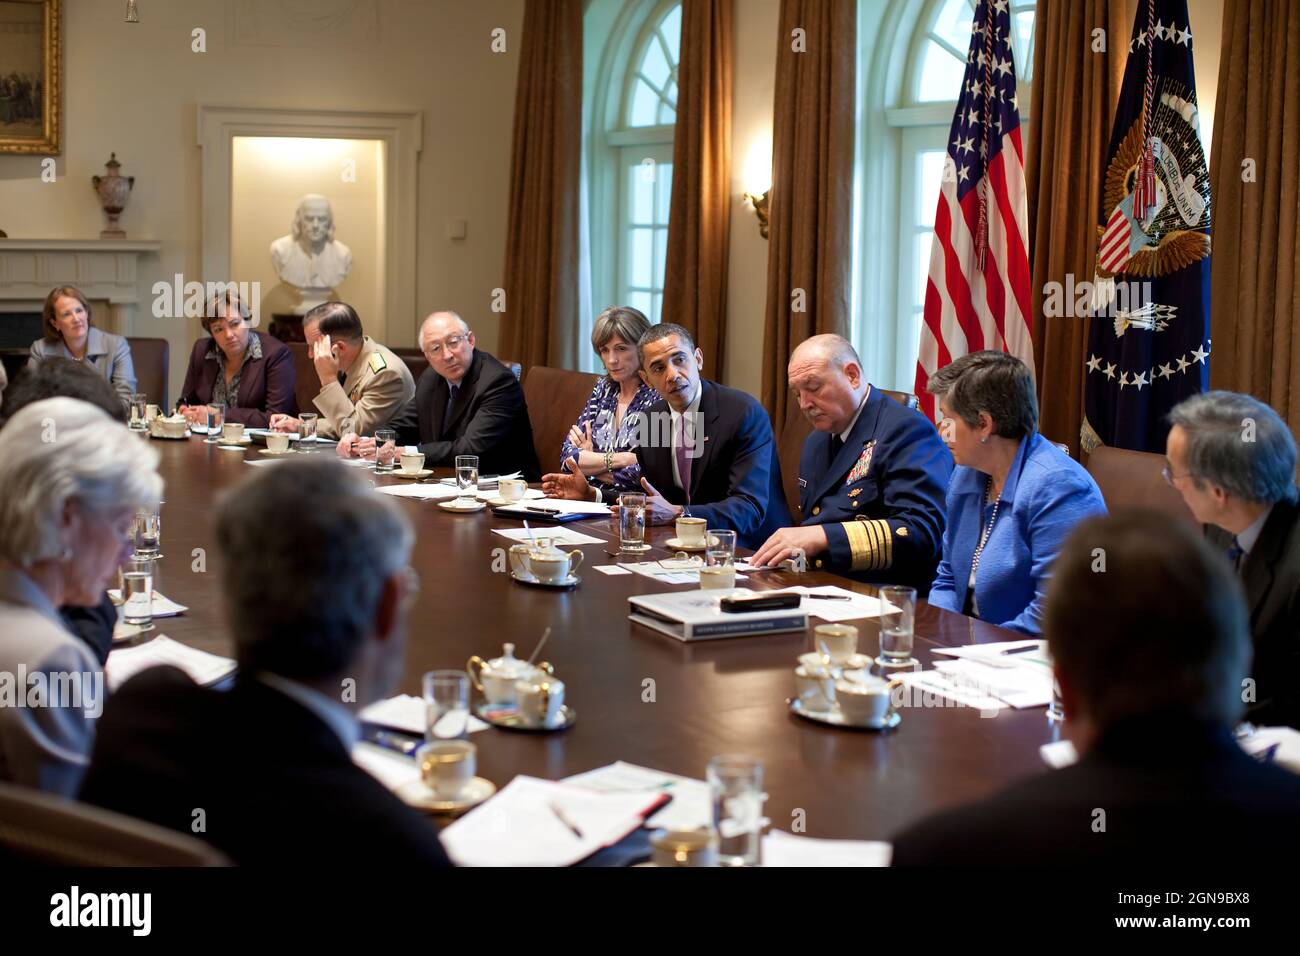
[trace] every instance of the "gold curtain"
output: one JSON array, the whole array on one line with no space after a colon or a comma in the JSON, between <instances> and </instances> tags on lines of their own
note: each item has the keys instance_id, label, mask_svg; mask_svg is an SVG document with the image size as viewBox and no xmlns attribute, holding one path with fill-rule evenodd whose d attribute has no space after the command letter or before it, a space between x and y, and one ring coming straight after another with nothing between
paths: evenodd
<instances>
[{"instance_id":1,"label":"gold curtain","mask_svg":"<svg viewBox=\"0 0 1300 956\"><path fill-rule=\"evenodd\" d=\"M1213 241L1211 287L1211 387L1248 392L1273 406L1300 436L1300 339L1293 332L1300 315L1300 86L1300 4L1292 0L1229 0L1225 8L1211 163Z\"/></svg>"},{"instance_id":2,"label":"gold curtain","mask_svg":"<svg viewBox=\"0 0 1300 956\"><path fill-rule=\"evenodd\" d=\"M703 374L717 380L722 369L726 319L729 233L731 154L733 0L683 0L671 204L667 244L662 318L689 329L704 356Z\"/></svg>"},{"instance_id":3,"label":"gold curtain","mask_svg":"<svg viewBox=\"0 0 1300 956\"><path fill-rule=\"evenodd\" d=\"M848 337L850 324L851 246L857 40L855 0L781 0L775 88L770 232L762 376L762 400L778 427L785 421L788 398L786 371L789 355L799 343L814 333L833 332Z\"/></svg>"},{"instance_id":4,"label":"gold curtain","mask_svg":"<svg viewBox=\"0 0 1300 956\"><path fill-rule=\"evenodd\" d=\"M1034 50L1033 89L1026 160L1027 203L1034 311L1033 335L1041 430L1052 441L1068 444L1074 457L1079 455L1079 434L1084 412L1084 373L1088 335L1087 319L1067 316L1046 319L1043 315L1044 287L1052 281L1068 288L1066 275L1073 275L1075 283L1093 280L1096 254L1096 228L1108 142L1126 62L1128 29L1124 0L1044 0L1037 7ZM1097 28L1105 30L1106 52L1094 51Z\"/></svg>"},{"instance_id":5,"label":"gold curtain","mask_svg":"<svg viewBox=\"0 0 1300 956\"><path fill-rule=\"evenodd\" d=\"M579 201L581 154L583 0L527 0L519 46L519 64L515 106L504 288L506 296L500 339L500 355L528 367L534 365L577 367L578 351L575 333L579 316Z\"/></svg>"}]
</instances>

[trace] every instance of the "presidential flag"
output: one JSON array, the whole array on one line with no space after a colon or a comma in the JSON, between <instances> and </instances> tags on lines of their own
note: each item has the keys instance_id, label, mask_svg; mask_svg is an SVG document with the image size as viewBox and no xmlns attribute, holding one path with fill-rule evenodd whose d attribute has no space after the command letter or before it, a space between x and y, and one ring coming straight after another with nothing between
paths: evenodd
<instances>
[{"instance_id":1,"label":"presidential flag","mask_svg":"<svg viewBox=\"0 0 1300 956\"><path fill-rule=\"evenodd\" d=\"M1096 273L1089 306L1089 338L1085 377L1085 418L1081 430L1082 447L1089 452L1099 444L1162 453L1168 426L1164 416L1182 399L1208 387L1210 343L1210 191L1208 170L1200 137L1187 0L1139 0L1119 105L1111 135L1098 228Z\"/></svg>"},{"instance_id":2,"label":"presidential flag","mask_svg":"<svg viewBox=\"0 0 1300 956\"><path fill-rule=\"evenodd\" d=\"M937 421L935 399L925 391L930 375L967 352L989 349L1001 350L1020 358L1033 371L1025 176L1008 0L980 0L976 8L965 76L951 130L937 210L921 332L915 387L922 409Z\"/></svg>"}]
</instances>

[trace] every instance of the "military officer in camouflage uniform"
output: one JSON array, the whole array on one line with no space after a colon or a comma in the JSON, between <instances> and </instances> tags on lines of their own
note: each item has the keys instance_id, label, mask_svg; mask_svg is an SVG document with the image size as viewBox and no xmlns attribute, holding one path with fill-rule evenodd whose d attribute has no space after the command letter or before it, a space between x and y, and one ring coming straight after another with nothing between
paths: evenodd
<instances>
[{"instance_id":1,"label":"military officer in camouflage uniform","mask_svg":"<svg viewBox=\"0 0 1300 956\"><path fill-rule=\"evenodd\" d=\"M799 483L801 526L777 530L750 559L755 564L774 565L790 557L796 548L804 550L812 568L833 570L867 582L905 584L927 594L942 552L946 490L954 462L936 429L922 414L901 404L866 382L859 357L849 342L839 336L823 334L804 341L792 354L788 368L789 384L814 430L805 441L800 462Z\"/></svg>"},{"instance_id":2,"label":"military officer in camouflage uniform","mask_svg":"<svg viewBox=\"0 0 1300 956\"><path fill-rule=\"evenodd\" d=\"M321 437L337 439L353 434L371 434L389 422L414 396L415 386L412 374L401 358L366 335L355 310L343 302L329 302L312 309L303 319L304 332L322 388L312 401L320 415L316 432ZM270 427L281 431L297 431L299 419L286 415L272 416Z\"/></svg>"}]
</instances>

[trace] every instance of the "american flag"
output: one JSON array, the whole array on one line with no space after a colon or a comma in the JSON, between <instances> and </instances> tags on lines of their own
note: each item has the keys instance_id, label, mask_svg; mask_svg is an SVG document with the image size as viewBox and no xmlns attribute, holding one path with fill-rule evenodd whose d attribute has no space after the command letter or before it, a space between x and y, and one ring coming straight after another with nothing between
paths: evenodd
<instances>
[{"instance_id":1,"label":"american flag","mask_svg":"<svg viewBox=\"0 0 1300 956\"><path fill-rule=\"evenodd\" d=\"M915 389L925 412L937 421L935 399L925 391L930 375L965 353L989 348L1009 352L1033 368L1025 176L1008 0L981 0L977 5L963 85L951 129L936 217L919 350Z\"/></svg>"}]
</instances>

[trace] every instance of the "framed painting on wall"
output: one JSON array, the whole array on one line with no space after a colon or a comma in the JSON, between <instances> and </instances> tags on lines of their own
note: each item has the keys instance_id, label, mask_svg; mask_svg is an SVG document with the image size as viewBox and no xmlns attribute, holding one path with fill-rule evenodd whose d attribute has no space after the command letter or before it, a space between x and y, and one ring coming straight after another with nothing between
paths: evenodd
<instances>
[{"instance_id":1,"label":"framed painting on wall","mask_svg":"<svg viewBox=\"0 0 1300 956\"><path fill-rule=\"evenodd\" d=\"M61 147L61 98L60 79L61 53L60 26L61 0L0 0L0 153L59 154Z\"/></svg>"}]
</instances>

